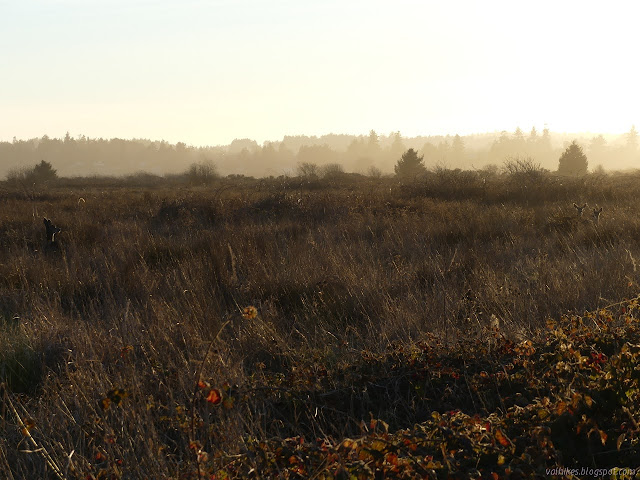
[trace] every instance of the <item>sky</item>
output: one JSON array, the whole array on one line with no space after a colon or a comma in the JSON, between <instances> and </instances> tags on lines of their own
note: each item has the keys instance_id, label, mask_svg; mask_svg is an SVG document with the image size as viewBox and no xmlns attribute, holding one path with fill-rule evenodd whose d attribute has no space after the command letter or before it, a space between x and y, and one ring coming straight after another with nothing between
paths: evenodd
<instances>
[{"instance_id":1,"label":"sky","mask_svg":"<svg viewBox=\"0 0 640 480\"><path fill-rule=\"evenodd\" d=\"M462 134L548 127L557 132L621 133L640 123L640 42L637 37L640 3L633 1L590 2L563 0L546 1L410 0L180 0L0 0L0 140L84 135L93 138L144 138L197 145L226 145L236 138L250 138L261 142L282 140L283 135L366 134L372 129L381 134L400 131L403 136Z\"/></svg>"}]
</instances>

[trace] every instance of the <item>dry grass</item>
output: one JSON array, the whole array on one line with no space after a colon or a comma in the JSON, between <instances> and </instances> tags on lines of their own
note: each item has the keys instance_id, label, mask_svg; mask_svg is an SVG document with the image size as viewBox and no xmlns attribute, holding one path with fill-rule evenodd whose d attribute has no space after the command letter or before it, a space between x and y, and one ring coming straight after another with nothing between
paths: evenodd
<instances>
[{"instance_id":1,"label":"dry grass","mask_svg":"<svg viewBox=\"0 0 640 480\"><path fill-rule=\"evenodd\" d=\"M206 189L94 187L80 183L39 192L5 192L0 195L0 375L4 385L0 429L0 468L16 478L161 478L194 478L199 468L245 450L248 441L301 434L334 439L353 434L370 411L397 428L408 427L421 418L407 397L390 406L387 385L384 405L374 399L360 406L328 380L323 369L343 372L362 363L362 358L437 337L445 344L484 338L497 318L502 332L512 338L529 338L547 318L598 307L637 294L640 222L635 201L640 183L591 178L588 183L549 181L547 194L501 178L461 185L454 174L445 180L459 187L446 189L434 178L421 185L403 186L386 179L307 184L279 180L222 182ZM279 375L284 379L303 374L318 379L327 393L320 399L278 397L269 382ZM193 394L200 365L203 379L236 404L213 407L202 392ZM597 203L605 207L599 225L576 217L572 201ZM55 249L45 248L43 217L51 218L60 229ZM259 317L243 319L242 308L255 305ZM325 408L315 417L304 412L320 401ZM19 421L28 422L31 443Z\"/></svg>"}]
</instances>

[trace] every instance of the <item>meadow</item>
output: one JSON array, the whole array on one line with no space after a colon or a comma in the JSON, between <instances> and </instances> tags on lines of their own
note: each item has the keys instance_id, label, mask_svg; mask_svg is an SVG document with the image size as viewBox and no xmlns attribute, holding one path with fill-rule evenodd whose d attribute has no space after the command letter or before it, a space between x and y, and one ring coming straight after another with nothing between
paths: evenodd
<instances>
[{"instance_id":1,"label":"meadow","mask_svg":"<svg viewBox=\"0 0 640 480\"><path fill-rule=\"evenodd\" d=\"M224 177L206 186L189 186L153 179L126 182L66 178L44 188L0 187L0 470L5 478L106 479L291 478L535 478L556 467L600 469L629 466L640 456L640 376L637 370L640 237L640 176L634 174L565 178L541 173L438 170L417 183L341 174L329 179ZM61 229L53 246L45 241L44 217ZM580 217L572 203L590 204ZM596 205L604 209L598 221L591 214Z\"/></svg>"}]
</instances>

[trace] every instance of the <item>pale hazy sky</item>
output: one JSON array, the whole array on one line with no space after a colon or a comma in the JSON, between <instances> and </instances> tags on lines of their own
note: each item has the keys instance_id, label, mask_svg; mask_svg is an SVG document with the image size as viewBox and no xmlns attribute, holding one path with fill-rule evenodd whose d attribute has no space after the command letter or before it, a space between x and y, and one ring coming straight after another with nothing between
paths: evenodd
<instances>
[{"instance_id":1,"label":"pale hazy sky","mask_svg":"<svg viewBox=\"0 0 640 480\"><path fill-rule=\"evenodd\" d=\"M367 133L371 128L383 134L398 130L405 136L478 132L549 126L552 131L626 132L632 124L640 125L640 2L607 0L596 2L555 0L547 1L303 0L153 0L0 0L0 140L82 134L91 137L145 138L198 145L228 144L235 138L253 138L259 142L281 139L284 134Z\"/></svg>"}]
</instances>

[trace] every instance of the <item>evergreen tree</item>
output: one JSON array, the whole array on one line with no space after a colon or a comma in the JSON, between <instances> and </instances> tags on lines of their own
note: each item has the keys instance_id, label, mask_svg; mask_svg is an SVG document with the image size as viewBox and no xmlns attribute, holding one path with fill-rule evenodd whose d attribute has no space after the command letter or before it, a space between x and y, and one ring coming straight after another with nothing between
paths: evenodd
<instances>
[{"instance_id":1,"label":"evergreen tree","mask_svg":"<svg viewBox=\"0 0 640 480\"><path fill-rule=\"evenodd\" d=\"M373 156L377 156L379 154L380 150L379 137L377 133L373 130L372 129L369 133L368 142L368 147L369 153L373 155Z\"/></svg>"},{"instance_id":2,"label":"evergreen tree","mask_svg":"<svg viewBox=\"0 0 640 480\"><path fill-rule=\"evenodd\" d=\"M636 153L638 146L638 133L634 125L632 125L631 129L626 135L626 147L632 154Z\"/></svg>"},{"instance_id":3,"label":"evergreen tree","mask_svg":"<svg viewBox=\"0 0 640 480\"><path fill-rule=\"evenodd\" d=\"M425 172L427 172L423 162L424 156L419 156L417 152L412 148L411 148L405 152L397 163L394 168L396 176L405 179L412 179Z\"/></svg>"},{"instance_id":4,"label":"evergreen tree","mask_svg":"<svg viewBox=\"0 0 640 480\"><path fill-rule=\"evenodd\" d=\"M607 159L607 148L606 141L602 134L592 138L588 149L589 153L589 157L593 164L603 164Z\"/></svg>"},{"instance_id":5,"label":"evergreen tree","mask_svg":"<svg viewBox=\"0 0 640 480\"><path fill-rule=\"evenodd\" d=\"M542 161L543 164L547 162L551 163L554 159L553 150L551 142L551 137L549 128L545 125L541 136L538 137L538 142L536 152L537 158Z\"/></svg>"},{"instance_id":6,"label":"evergreen tree","mask_svg":"<svg viewBox=\"0 0 640 480\"><path fill-rule=\"evenodd\" d=\"M58 179L57 172L53 167L51 163L41 160L41 162L33 167L33 170L29 173L28 178L29 181L35 183L44 183Z\"/></svg>"},{"instance_id":7,"label":"evergreen tree","mask_svg":"<svg viewBox=\"0 0 640 480\"><path fill-rule=\"evenodd\" d=\"M405 150L405 146L399 131L392 135L393 137L393 141L390 147L390 152L391 158L397 158L397 156L402 154Z\"/></svg>"},{"instance_id":8,"label":"evergreen tree","mask_svg":"<svg viewBox=\"0 0 640 480\"><path fill-rule=\"evenodd\" d=\"M587 158L582 149L574 140L568 148L564 151L559 160L558 173L568 175L583 175L587 174L588 168L588 163Z\"/></svg>"},{"instance_id":9,"label":"evergreen tree","mask_svg":"<svg viewBox=\"0 0 640 480\"><path fill-rule=\"evenodd\" d=\"M456 165L456 167L463 167L465 156L465 145L464 141L460 135L456 134L453 140L451 149L453 157L453 161Z\"/></svg>"},{"instance_id":10,"label":"evergreen tree","mask_svg":"<svg viewBox=\"0 0 640 480\"><path fill-rule=\"evenodd\" d=\"M519 154L523 154L526 150L526 141L524 135L524 133L520 127L518 127L514 133L512 142L513 146L512 148Z\"/></svg>"}]
</instances>

